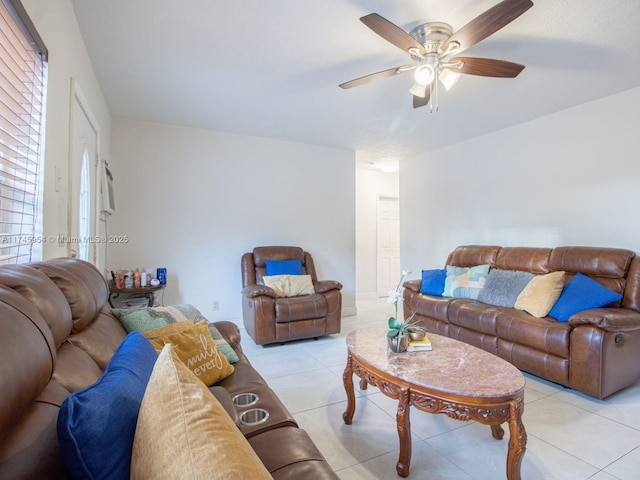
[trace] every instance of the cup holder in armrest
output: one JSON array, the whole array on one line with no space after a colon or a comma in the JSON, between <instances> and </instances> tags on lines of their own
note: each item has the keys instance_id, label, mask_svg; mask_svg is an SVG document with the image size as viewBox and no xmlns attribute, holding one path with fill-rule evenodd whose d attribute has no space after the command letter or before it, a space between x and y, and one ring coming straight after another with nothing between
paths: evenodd
<instances>
[{"instance_id":1,"label":"cup holder in armrest","mask_svg":"<svg viewBox=\"0 0 640 480\"><path fill-rule=\"evenodd\" d=\"M235 395L232 399L233 404L238 407L247 407L253 405L257 403L259 399L258 395L254 393L242 393Z\"/></svg>"},{"instance_id":2,"label":"cup holder in armrest","mask_svg":"<svg viewBox=\"0 0 640 480\"><path fill-rule=\"evenodd\" d=\"M269 416L269 412L267 410L260 408L255 408L244 411L239 417L241 423L245 425L251 425L251 426L263 423L267 420Z\"/></svg>"}]
</instances>

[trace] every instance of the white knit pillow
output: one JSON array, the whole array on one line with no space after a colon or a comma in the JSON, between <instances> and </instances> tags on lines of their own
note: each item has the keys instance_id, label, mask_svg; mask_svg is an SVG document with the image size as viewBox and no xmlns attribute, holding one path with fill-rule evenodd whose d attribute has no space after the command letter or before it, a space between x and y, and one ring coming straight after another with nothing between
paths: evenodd
<instances>
[{"instance_id":1,"label":"white knit pillow","mask_svg":"<svg viewBox=\"0 0 640 480\"><path fill-rule=\"evenodd\" d=\"M276 275L274 276L264 276L263 278L265 285L271 288L275 291L277 297L289 297L305 295L309 295L315 293L312 281L310 275Z\"/></svg>"}]
</instances>

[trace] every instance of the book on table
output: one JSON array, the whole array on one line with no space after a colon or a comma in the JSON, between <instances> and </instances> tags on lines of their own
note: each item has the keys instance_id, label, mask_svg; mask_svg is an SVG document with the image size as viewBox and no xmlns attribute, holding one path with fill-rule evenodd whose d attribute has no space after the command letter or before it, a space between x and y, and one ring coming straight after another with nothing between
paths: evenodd
<instances>
[{"instance_id":1,"label":"book on table","mask_svg":"<svg viewBox=\"0 0 640 480\"><path fill-rule=\"evenodd\" d=\"M427 335L423 339L419 340L409 340L408 344L407 351L412 352L424 351L428 351L432 350L432 345Z\"/></svg>"}]
</instances>

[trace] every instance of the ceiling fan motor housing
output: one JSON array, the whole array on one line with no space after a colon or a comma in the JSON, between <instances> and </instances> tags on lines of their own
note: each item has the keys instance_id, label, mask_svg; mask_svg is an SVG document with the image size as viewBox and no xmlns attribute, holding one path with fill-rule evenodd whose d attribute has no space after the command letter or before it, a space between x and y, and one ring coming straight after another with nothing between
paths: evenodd
<instances>
[{"instance_id":1,"label":"ceiling fan motor housing","mask_svg":"<svg viewBox=\"0 0 640 480\"><path fill-rule=\"evenodd\" d=\"M452 27L446 23L442 22L429 22L417 26L409 32L410 36L414 38L419 43L424 46L427 54L432 53L437 53L438 49L453 33ZM420 61L421 58L413 55L412 56L416 61Z\"/></svg>"}]
</instances>

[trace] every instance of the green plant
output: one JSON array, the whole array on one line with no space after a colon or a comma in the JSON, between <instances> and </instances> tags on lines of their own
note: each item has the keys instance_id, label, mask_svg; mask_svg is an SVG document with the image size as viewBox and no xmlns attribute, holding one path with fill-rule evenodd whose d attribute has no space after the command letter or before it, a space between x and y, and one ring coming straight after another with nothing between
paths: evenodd
<instances>
[{"instance_id":1,"label":"green plant","mask_svg":"<svg viewBox=\"0 0 640 480\"><path fill-rule=\"evenodd\" d=\"M400 321L398 317L398 308L399 304L402 300L402 292L403 290L402 283L406 275L411 274L411 271L407 271L403 270L399 281L395 290L391 290L387 299L388 303L394 304L396 314L388 319L388 326L387 337L391 338L408 333L412 331L418 331L425 332L424 328L411 322L415 313L403 321Z\"/></svg>"},{"instance_id":2,"label":"green plant","mask_svg":"<svg viewBox=\"0 0 640 480\"><path fill-rule=\"evenodd\" d=\"M389 330L387 331L387 335L390 339L400 335L408 334L410 332L427 332L423 327L411 322L413 315L408 319L402 322L394 317L390 317L388 323Z\"/></svg>"}]
</instances>

